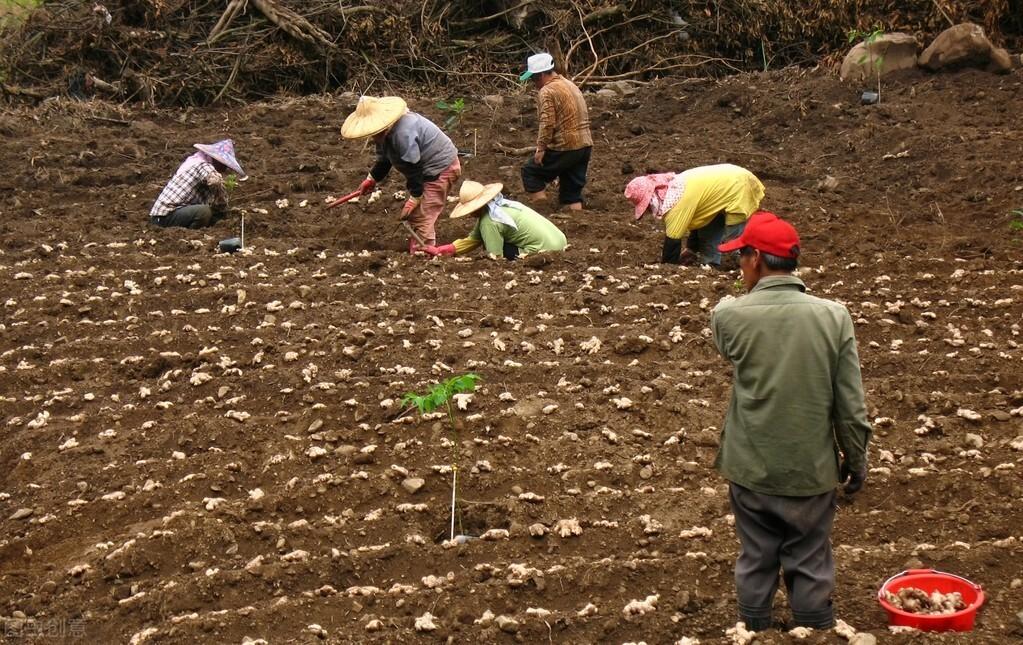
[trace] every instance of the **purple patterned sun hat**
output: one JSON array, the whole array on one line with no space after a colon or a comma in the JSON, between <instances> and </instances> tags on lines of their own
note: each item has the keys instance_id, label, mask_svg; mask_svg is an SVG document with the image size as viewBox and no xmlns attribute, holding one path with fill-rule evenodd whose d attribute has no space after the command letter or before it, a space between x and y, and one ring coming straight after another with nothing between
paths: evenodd
<instances>
[{"instance_id":1,"label":"purple patterned sun hat","mask_svg":"<svg viewBox=\"0 0 1023 645\"><path fill-rule=\"evenodd\" d=\"M212 144L194 144L194 147L204 153L223 164L238 174L239 179L246 179L247 176L237 160L234 145L232 139L225 139Z\"/></svg>"}]
</instances>

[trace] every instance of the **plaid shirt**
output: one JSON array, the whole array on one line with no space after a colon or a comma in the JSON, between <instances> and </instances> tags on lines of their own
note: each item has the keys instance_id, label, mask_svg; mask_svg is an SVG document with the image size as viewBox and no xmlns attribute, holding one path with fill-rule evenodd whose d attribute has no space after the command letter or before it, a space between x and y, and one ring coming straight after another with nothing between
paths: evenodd
<instances>
[{"instance_id":1,"label":"plaid shirt","mask_svg":"<svg viewBox=\"0 0 1023 645\"><path fill-rule=\"evenodd\" d=\"M537 150L571 151L591 147L592 143L587 106L581 92L571 81L555 73L553 78L538 91L537 100L539 123L539 133L537 141Z\"/></svg>"},{"instance_id":2,"label":"plaid shirt","mask_svg":"<svg viewBox=\"0 0 1023 645\"><path fill-rule=\"evenodd\" d=\"M215 168L206 154L198 152L185 159L175 174L161 192L150 212L150 217L158 218L166 216L178 208L191 205L206 204L223 208L227 207L227 192L223 184L223 177Z\"/></svg>"}]
</instances>

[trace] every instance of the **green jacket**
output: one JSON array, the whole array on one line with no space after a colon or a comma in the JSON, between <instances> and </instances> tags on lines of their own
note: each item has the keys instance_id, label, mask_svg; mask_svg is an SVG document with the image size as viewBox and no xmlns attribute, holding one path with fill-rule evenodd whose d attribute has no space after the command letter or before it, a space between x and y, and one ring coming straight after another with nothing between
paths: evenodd
<instances>
[{"instance_id":1,"label":"green jacket","mask_svg":"<svg viewBox=\"0 0 1023 645\"><path fill-rule=\"evenodd\" d=\"M805 294L805 283L793 276L771 276L762 279L748 295L716 305L710 323L717 350L734 366L734 385L715 466L726 479L757 492L781 496L812 496L834 489L839 480L839 449L854 471L864 468L871 428L867 420L860 368L851 317L843 305Z\"/></svg>"},{"instance_id":2,"label":"green jacket","mask_svg":"<svg viewBox=\"0 0 1023 645\"><path fill-rule=\"evenodd\" d=\"M487 213L479 217L469 239L483 243L488 253L499 256L503 254L503 246L506 242L518 247L523 255L546 251L561 251L568 245L565 236L554 224L535 211L527 207L519 208L508 205L500 206L503 213L511 218L516 224L517 228L496 222Z\"/></svg>"}]
</instances>

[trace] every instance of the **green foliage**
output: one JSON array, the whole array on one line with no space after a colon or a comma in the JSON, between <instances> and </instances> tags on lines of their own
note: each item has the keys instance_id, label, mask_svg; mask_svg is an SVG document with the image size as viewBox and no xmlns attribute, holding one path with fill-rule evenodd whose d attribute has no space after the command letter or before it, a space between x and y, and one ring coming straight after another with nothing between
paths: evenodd
<instances>
[{"instance_id":1,"label":"green foliage","mask_svg":"<svg viewBox=\"0 0 1023 645\"><path fill-rule=\"evenodd\" d=\"M1015 209L1010 213L1013 217L1009 224L1010 231L1015 232L1023 232L1023 208L1019 209Z\"/></svg>"},{"instance_id":2,"label":"green foliage","mask_svg":"<svg viewBox=\"0 0 1023 645\"><path fill-rule=\"evenodd\" d=\"M884 63L885 55L874 56L873 51L872 44L885 33L883 28L878 24L870 31L862 31L858 29L851 29L848 33L848 42L851 43L861 39L867 47L867 53L862 56L857 62L861 64L869 61L870 66L874 68L877 81L878 104L880 103L881 89L881 69Z\"/></svg>"},{"instance_id":3,"label":"green foliage","mask_svg":"<svg viewBox=\"0 0 1023 645\"><path fill-rule=\"evenodd\" d=\"M42 4L41 0L0 0L0 32L4 31L7 27L17 27L26 19L33 9Z\"/></svg>"},{"instance_id":4,"label":"green foliage","mask_svg":"<svg viewBox=\"0 0 1023 645\"><path fill-rule=\"evenodd\" d=\"M421 415L433 412L442 407L447 407L450 414L450 401L455 394L473 392L481 377L474 373L467 373L462 375L453 377L434 386L424 394L408 393L404 396L401 402L402 406L411 406L416 408Z\"/></svg>"},{"instance_id":5,"label":"green foliage","mask_svg":"<svg viewBox=\"0 0 1023 645\"><path fill-rule=\"evenodd\" d=\"M416 409L421 415L433 412L440 408L444 408L447 414L451 430L455 435L454 440L451 445L452 485L451 520L450 538L455 539L455 522L457 516L460 530L464 532L461 526L461 518L457 510L457 475L459 468L459 441L457 428L454 421L454 413L451 405L451 401L455 394L473 392L481 377L474 373L468 373L458 376L454 376L430 388L427 392L420 394L412 392L408 393L402 398L401 405Z\"/></svg>"},{"instance_id":6,"label":"green foliage","mask_svg":"<svg viewBox=\"0 0 1023 645\"><path fill-rule=\"evenodd\" d=\"M437 108L449 114L445 122L445 128L449 128L460 120L462 115L468 108L465 102L464 98L458 98L451 102L439 101L436 105Z\"/></svg>"},{"instance_id":7,"label":"green foliage","mask_svg":"<svg viewBox=\"0 0 1023 645\"><path fill-rule=\"evenodd\" d=\"M744 290L744 284L742 279L738 277L734 282L732 286L735 293L741 294Z\"/></svg>"},{"instance_id":8,"label":"green foliage","mask_svg":"<svg viewBox=\"0 0 1023 645\"><path fill-rule=\"evenodd\" d=\"M223 183L225 188L229 193L238 187L238 177L234 174L228 174L224 179Z\"/></svg>"}]
</instances>

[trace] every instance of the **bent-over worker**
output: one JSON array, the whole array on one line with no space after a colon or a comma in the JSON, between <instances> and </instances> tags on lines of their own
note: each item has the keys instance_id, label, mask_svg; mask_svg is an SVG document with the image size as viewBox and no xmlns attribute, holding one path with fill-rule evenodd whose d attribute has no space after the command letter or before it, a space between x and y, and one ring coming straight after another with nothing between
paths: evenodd
<instances>
[{"instance_id":1,"label":"bent-over worker","mask_svg":"<svg viewBox=\"0 0 1023 645\"><path fill-rule=\"evenodd\" d=\"M150 211L150 222L157 226L168 227L202 228L216 223L226 215L228 207L228 193L224 183L224 175L231 171L244 180L246 176L237 160L232 139L226 139L212 144L193 144L198 151L187 157L160 193Z\"/></svg>"},{"instance_id":2,"label":"bent-over worker","mask_svg":"<svg viewBox=\"0 0 1023 645\"><path fill-rule=\"evenodd\" d=\"M462 183L459 194L459 201L449 217L456 218L472 215L478 218L469 236L439 247L429 246L422 250L434 256L451 255L468 253L483 244L489 254L512 260L525 255L547 251L561 251L567 246L565 235L552 223L534 210L521 203L505 199L501 193L503 185L499 183L483 185L474 181L467 180Z\"/></svg>"},{"instance_id":3,"label":"bent-over worker","mask_svg":"<svg viewBox=\"0 0 1023 645\"><path fill-rule=\"evenodd\" d=\"M409 196L400 213L400 219L408 222L426 246L436 243L435 223L446 205L446 199L454 183L461 174L457 148L448 136L436 125L420 114L409 111L405 101L398 97L376 97L362 96L355 111L347 117L341 129L342 136L347 139L372 137L376 147L376 160L367 177L358 188L362 195L371 191L385 179L393 167L404 175ZM414 253L418 246L415 238L409 238L409 252Z\"/></svg>"},{"instance_id":4,"label":"bent-over worker","mask_svg":"<svg viewBox=\"0 0 1023 645\"><path fill-rule=\"evenodd\" d=\"M741 233L749 216L757 210L764 195L764 186L751 171L733 164L718 164L692 168L680 173L663 173L639 176L630 181L624 194L635 206L634 216L638 220L648 211L665 221L665 235L661 262L679 264L705 263L719 268L722 256L716 247L724 240L732 239ZM682 250L682 238L687 235L686 250Z\"/></svg>"}]
</instances>

